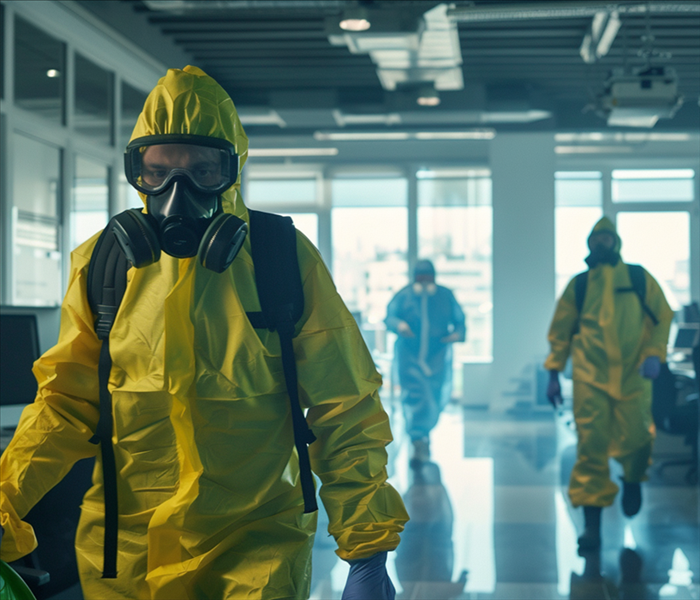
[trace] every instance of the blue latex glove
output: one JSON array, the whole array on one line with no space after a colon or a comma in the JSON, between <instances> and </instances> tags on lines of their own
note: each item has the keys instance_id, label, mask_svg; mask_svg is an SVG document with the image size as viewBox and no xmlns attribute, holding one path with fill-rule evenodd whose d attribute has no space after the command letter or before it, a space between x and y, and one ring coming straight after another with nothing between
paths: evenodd
<instances>
[{"instance_id":1,"label":"blue latex glove","mask_svg":"<svg viewBox=\"0 0 700 600\"><path fill-rule=\"evenodd\" d=\"M344 591L342 595L342 600L395 600L395 589L388 575L386 568L387 552L380 552L367 559L350 561L350 570Z\"/></svg>"},{"instance_id":2,"label":"blue latex glove","mask_svg":"<svg viewBox=\"0 0 700 600\"><path fill-rule=\"evenodd\" d=\"M659 376L661 368L661 363L659 357L655 356L648 356L645 360L640 369L642 376L649 379L655 379Z\"/></svg>"},{"instance_id":3,"label":"blue latex glove","mask_svg":"<svg viewBox=\"0 0 700 600\"><path fill-rule=\"evenodd\" d=\"M547 387L546 396L555 409L559 406L563 404L563 400L561 396L561 388L559 380L559 374L555 369L550 372L550 380Z\"/></svg>"}]
</instances>

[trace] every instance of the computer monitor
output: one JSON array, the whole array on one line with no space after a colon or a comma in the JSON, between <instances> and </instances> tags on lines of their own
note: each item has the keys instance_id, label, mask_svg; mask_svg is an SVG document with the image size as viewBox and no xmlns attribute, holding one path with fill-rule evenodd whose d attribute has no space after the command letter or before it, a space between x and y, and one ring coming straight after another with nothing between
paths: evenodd
<instances>
[{"instance_id":1,"label":"computer monitor","mask_svg":"<svg viewBox=\"0 0 700 600\"><path fill-rule=\"evenodd\" d=\"M674 345L674 351L677 352L691 353L694 347L698 345L700 333L700 326L696 323L679 325Z\"/></svg>"},{"instance_id":2,"label":"computer monitor","mask_svg":"<svg viewBox=\"0 0 700 600\"><path fill-rule=\"evenodd\" d=\"M37 383L32 371L33 362L40 356L36 315L12 315L0 315L0 405L9 405L28 404L34 401L37 390Z\"/></svg>"}]
</instances>

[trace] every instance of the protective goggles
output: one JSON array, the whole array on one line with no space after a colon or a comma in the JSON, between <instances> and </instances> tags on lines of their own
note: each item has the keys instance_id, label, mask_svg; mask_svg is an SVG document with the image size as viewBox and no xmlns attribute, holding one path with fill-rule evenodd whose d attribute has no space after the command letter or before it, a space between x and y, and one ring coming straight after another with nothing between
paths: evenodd
<instances>
[{"instance_id":1,"label":"protective goggles","mask_svg":"<svg viewBox=\"0 0 700 600\"><path fill-rule=\"evenodd\" d=\"M149 195L157 194L166 189L174 178L186 178L195 189L203 193L212 194L220 194L234 184L238 176L239 160L232 143L223 139L187 134L166 134L137 138L129 143L125 152L125 171L128 182L142 193Z\"/></svg>"}]
</instances>

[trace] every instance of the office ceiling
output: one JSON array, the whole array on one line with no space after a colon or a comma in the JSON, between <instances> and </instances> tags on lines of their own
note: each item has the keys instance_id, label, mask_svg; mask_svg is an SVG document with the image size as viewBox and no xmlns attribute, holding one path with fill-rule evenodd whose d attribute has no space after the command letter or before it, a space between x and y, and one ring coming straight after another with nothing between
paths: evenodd
<instances>
[{"instance_id":1,"label":"office ceiling","mask_svg":"<svg viewBox=\"0 0 700 600\"><path fill-rule=\"evenodd\" d=\"M384 31L409 34L416 23L424 23L423 14L441 4L435 1L379 0L365 2L275 0L122 0L115 2L81 2L99 15L98 5L118 4L121 17L108 19L126 35L135 21L145 21L154 33L149 48L161 39L217 79L237 103L249 133L294 134L323 130L438 130L486 127L522 130L606 129L606 121L592 108L612 69L638 69L647 64L674 68L684 103L672 119L660 119L653 130L700 129L700 2L495 2L489 1L451 2L435 27L443 27L442 38L458 40L457 61L463 86L454 77L441 83L432 74L421 84L414 68L407 81L389 89L377 67L382 66L367 53L355 53L338 37L335 45L328 36L344 34L336 25L345 10L362 8L378 25L366 33ZM620 26L606 55L588 64L579 52L586 33L590 34L596 12L609 17L615 10ZM441 88L439 106L419 106L415 101L421 85ZM161 51L160 59L169 65L167 52Z\"/></svg>"}]
</instances>

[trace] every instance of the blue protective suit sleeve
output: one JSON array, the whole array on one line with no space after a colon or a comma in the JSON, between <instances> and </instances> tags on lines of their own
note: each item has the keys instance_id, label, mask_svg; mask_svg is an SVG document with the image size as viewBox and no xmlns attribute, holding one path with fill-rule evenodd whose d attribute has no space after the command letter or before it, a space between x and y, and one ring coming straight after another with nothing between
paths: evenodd
<instances>
[{"instance_id":1,"label":"blue protective suit sleeve","mask_svg":"<svg viewBox=\"0 0 700 600\"><path fill-rule=\"evenodd\" d=\"M451 318L454 329L454 333L458 333L463 342L466 338L466 319L465 314L453 294L450 291L452 310Z\"/></svg>"},{"instance_id":2,"label":"blue protective suit sleeve","mask_svg":"<svg viewBox=\"0 0 700 600\"><path fill-rule=\"evenodd\" d=\"M367 559L350 561L350 570L344 591L341 600L395 600L395 589L388 575L386 568L387 552L380 552Z\"/></svg>"},{"instance_id":3,"label":"blue protective suit sleeve","mask_svg":"<svg viewBox=\"0 0 700 600\"><path fill-rule=\"evenodd\" d=\"M398 324L402 319L401 311L403 303L403 298L404 294L402 289L392 299L387 307L387 316L385 320L385 324L388 330L398 334Z\"/></svg>"}]
</instances>

